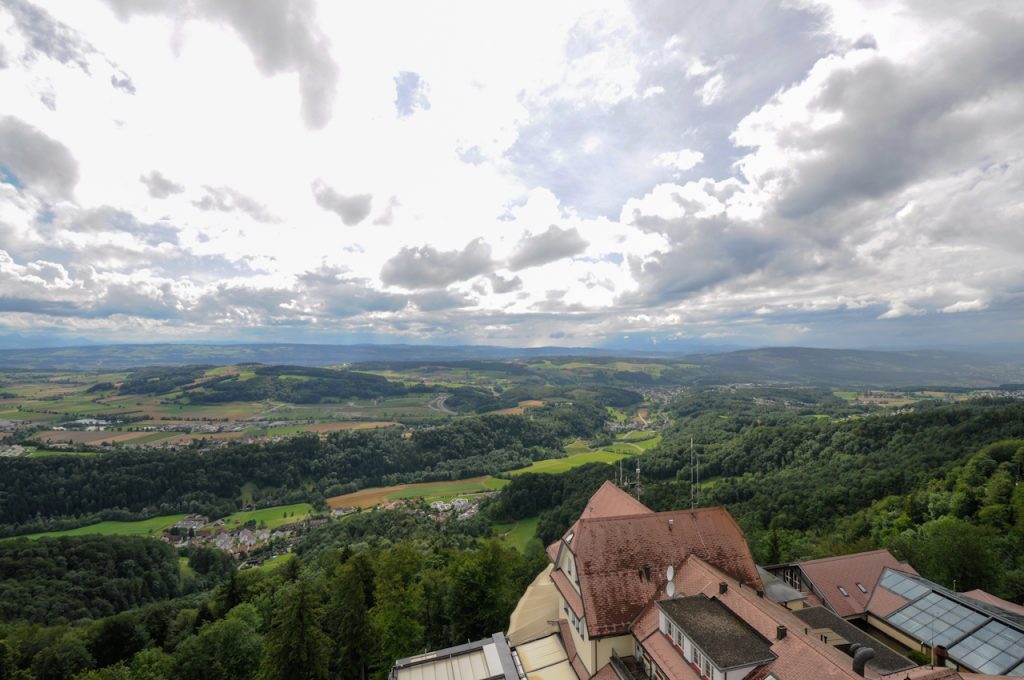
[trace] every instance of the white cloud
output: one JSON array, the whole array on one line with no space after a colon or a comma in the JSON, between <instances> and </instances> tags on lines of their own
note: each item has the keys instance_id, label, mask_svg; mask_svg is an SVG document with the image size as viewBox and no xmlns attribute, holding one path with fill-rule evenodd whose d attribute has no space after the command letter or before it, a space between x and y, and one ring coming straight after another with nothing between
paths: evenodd
<instances>
[{"instance_id":1,"label":"white cloud","mask_svg":"<svg viewBox=\"0 0 1024 680\"><path fill-rule=\"evenodd\" d=\"M0 310L0 329L57 320L85 333L193 337L230 333L231 323L304 337L311 329L524 344L592 341L624 334L825 339L836 318L870 342L897 325L908 342L937 337L908 325L947 323L956 336L956 312L973 312L972 325L991 318L993 332L1014 333L1012 318L1023 290L1024 132L1018 111L1024 108L1024 19L1019 8L994 1L936 9L893 2L736 3L692 13L676 2L521 3L505 7L459 2L444 11L409 3L356 6L309 0L259 3L247 14L222 3L124 2L21 0L0 6L5 114L0 127L0 234L8 309Z\"/></svg>"}]
</instances>

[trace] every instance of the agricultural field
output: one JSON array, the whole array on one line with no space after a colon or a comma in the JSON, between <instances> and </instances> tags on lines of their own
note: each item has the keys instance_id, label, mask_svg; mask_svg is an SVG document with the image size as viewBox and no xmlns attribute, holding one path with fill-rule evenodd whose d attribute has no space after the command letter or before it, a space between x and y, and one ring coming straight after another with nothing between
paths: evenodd
<instances>
[{"instance_id":1,"label":"agricultural field","mask_svg":"<svg viewBox=\"0 0 1024 680\"><path fill-rule=\"evenodd\" d=\"M108 521L68 530L37 533L22 536L31 539L36 539L44 537L99 535L159 536L162 531L184 518L185 514L159 516L139 521Z\"/></svg>"},{"instance_id":2,"label":"agricultural field","mask_svg":"<svg viewBox=\"0 0 1024 680\"><path fill-rule=\"evenodd\" d=\"M417 498L423 498L428 501L441 500L449 500L455 497L482 493L498 490L509 481L488 476L482 476L468 479L446 482L431 482L369 488L352 493L327 499L327 503L332 509L341 508L371 508L398 500Z\"/></svg>"},{"instance_id":3,"label":"agricultural field","mask_svg":"<svg viewBox=\"0 0 1024 680\"><path fill-rule=\"evenodd\" d=\"M273 507L234 513L223 518L225 529L231 530L239 527L250 521L256 522L258 527L265 524L266 528L271 529L305 519L314 508L308 502L290 505Z\"/></svg>"},{"instance_id":4,"label":"agricultural field","mask_svg":"<svg viewBox=\"0 0 1024 680\"><path fill-rule=\"evenodd\" d=\"M527 467L510 471L506 474L513 476L528 473L541 473L556 474L565 472L573 468L590 463L598 462L611 464L631 456L632 454L617 453L606 450L599 450L589 452L572 454L563 458L550 459L538 461Z\"/></svg>"}]
</instances>

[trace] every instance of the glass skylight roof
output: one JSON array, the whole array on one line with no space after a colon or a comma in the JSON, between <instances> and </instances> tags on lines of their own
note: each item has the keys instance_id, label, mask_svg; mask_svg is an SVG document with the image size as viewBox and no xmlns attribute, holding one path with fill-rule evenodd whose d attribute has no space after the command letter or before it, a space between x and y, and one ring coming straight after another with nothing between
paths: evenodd
<instances>
[{"instance_id":1,"label":"glass skylight roof","mask_svg":"<svg viewBox=\"0 0 1024 680\"><path fill-rule=\"evenodd\" d=\"M1024 676L1024 662L1023 662L1017 666L1009 672L1008 671L1007 675L1012 676Z\"/></svg>"},{"instance_id":2,"label":"glass skylight roof","mask_svg":"<svg viewBox=\"0 0 1024 680\"><path fill-rule=\"evenodd\" d=\"M915 580L907 577L900 573L892 570L887 570L885 574L880 581L880 585L908 600L913 600L929 592L930 588Z\"/></svg>"},{"instance_id":3,"label":"glass skylight roof","mask_svg":"<svg viewBox=\"0 0 1024 680\"><path fill-rule=\"evenodd\" d=\"M997 621L993 620L976 632L949 649L950 655L982 673L998 674L1006 671L1024 657L1024 634ZM1024 668L1023 663L1015 668Z\"/></svg>"},{"instance_id":4,"label":"glass skylight roof","mask_svg":"<svg viewBox=\"0 0 1024 680\"><path fill-rule=\"evenodd\" d=\"M887 620L908 633L927 643L948 646L988 621L989 617L966 607L936 592L929 592L927 595L889 616Z\"/></svg>"}]
</instances>

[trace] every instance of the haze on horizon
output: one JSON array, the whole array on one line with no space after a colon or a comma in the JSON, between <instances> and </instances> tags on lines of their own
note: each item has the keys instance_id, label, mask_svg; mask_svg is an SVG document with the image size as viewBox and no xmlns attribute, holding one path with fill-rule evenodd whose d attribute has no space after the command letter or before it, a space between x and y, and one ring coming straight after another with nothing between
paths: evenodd
<instances>
[{"instance_id":1,"label":"haze on horizon","mask_svg":"<svg viewBox=\"0 0 1024 680\"><path fill-rule=\"evenodd\" d=\"M447 3L443 13L429 3L195 0L1 0L0 25L0 344L73 344L79 342L366 342L647 347L680 345L979 348L1020 346L1024 333L1024 4L1017 2L819 1L708 3L666 0L575 2Z\"/></svg>"}]
</instances>

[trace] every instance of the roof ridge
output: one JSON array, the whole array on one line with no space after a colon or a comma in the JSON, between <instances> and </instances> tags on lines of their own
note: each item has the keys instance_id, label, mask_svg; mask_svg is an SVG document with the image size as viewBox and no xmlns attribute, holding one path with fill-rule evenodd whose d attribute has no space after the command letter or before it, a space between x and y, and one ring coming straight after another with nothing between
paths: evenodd
<instances>
[{"instance_id":1,"label":"roof ridge","mask_svg":"<svg viewBox=\"0 0 1024 680\"><path fill-rule=\"evenodd\" d=\"M678 515L688 513L694 513L712 511L729 513L723 506L708 506L701 508L653 512L655 511L622 515L591 517L580 517L576 522L596 522L616 520L632 519L640 517L645 518L657 518L669 515Z\"/></svg>"},{"instance_id":2,"label":"roof ridge","mask_svg":"<svg viewBox=\"0 0 1024 680\"><path fill-rule=\"evenodd\" d=\"M881 553L885 553L892 554L887 549L883 548L875 550L829 556L798 562L801 565L805 565L825 562L855 557L861 557ZM896 562L900 562L897 558ZM892 557L896 560L895 556Z\"/></svg>"}]
</instances>

